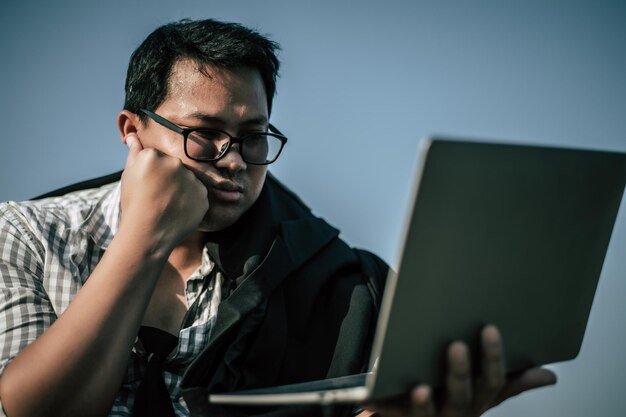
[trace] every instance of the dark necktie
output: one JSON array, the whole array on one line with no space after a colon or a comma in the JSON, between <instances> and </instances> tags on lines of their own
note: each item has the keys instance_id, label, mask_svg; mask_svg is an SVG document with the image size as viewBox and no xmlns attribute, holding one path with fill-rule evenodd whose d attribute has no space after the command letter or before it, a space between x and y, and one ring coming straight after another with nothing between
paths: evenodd
<instances>
[{"instance_id":1,"label":"dark necktie","mask_svg":"<svg viewBox=\"0 0 626 417\"><path fill-rule=\"evenodd\" d=\"M173 406L163 376L163 365L165 360L168 355L178 344L178 338L168 332L152 327L142 326L139 331L138 336L148 355L148 360L146 372L137 390L135 398L135 402L133 410L133 417L174 417L175 415Z\"/></svg>"}]
</instances>

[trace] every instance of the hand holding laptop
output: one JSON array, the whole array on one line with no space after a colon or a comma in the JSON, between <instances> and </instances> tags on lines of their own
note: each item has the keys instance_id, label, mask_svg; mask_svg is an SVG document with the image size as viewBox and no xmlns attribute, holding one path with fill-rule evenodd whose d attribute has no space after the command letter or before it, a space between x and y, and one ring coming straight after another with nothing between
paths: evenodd
<instances>
[{"instance_id":1,"label":"hand holding laptop","mask_svg":"<svg viewBox=\"0 0 626 417\"><path fill-rule=\"evenodd\" d=\"M528 390L556 383L556 376L552 371L542 368L532 368L517 374L508 376L504 364L503 343L496 326L486 326L481 333L481 344L482 351L480 363L481 372L474 376L471 371L470 351L464 342L452 342L447 351L447 371L444 392L433 393L428 385L419 385L408 395L384 401L364 405L364 411L358 416L365 417L377 415L381 417L412 416L428 417L443 416L478 416L505 400Z\"/></svg>"}]
</instances>

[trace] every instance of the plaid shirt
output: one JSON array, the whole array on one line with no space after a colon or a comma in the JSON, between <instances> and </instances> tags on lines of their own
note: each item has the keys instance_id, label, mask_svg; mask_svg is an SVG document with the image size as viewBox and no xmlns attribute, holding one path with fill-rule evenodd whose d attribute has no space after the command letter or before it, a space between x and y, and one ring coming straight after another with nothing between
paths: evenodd
<instances>
[{"instance_id":1,"label":"plaid shirt","mask_svg":"<svg viewBox=\"0 0 626 417\"><path fill-rule=\"evenodd\" d=\"M18 203L12 202L0 204L0 375L10 360L45 331L67 307L97 265L118 229L120 214L120 182L99 188L81 191L43 200ZM186 295L188 306L198 303L192 326L180 330L178 346L166 359L164 376L177 416L185 416L189 413L182 397L179 385L184 369L207 343L221 297L221 273L215 272L205 247L202 264L187 280ZM110 416L131 416L135 392L146 368L147 356L138 339L133 348L122 385L116 397Z\"/></svg>"}]
</instances>

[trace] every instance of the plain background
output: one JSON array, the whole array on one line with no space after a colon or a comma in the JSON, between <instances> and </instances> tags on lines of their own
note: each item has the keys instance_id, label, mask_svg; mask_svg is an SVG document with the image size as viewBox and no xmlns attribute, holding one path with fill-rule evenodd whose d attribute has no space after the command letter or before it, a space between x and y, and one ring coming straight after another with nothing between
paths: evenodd
<instances>
[{"instance_id":1,"label":"plain background","mask_svg":"<svg viewBox=\"0 0 626 417\"><path fill-rule=\"evenodd\" d=\"M126 153L115 127L115 118L122 105L125 70L130 54L155 27L176 19L209 17L240 22L269 35L282 45L282 68L272 120L291 140L272 172L300 194L315 212L342 229L344 238L354 245L374 250L395 266L399 239L419 137L435 133L551 145L626 151L626 2L617 1L308 1L152 1L126 0L102 1L60 0L53 2L3 1L0 12L0 200L22 200L70 183L116 171L123 167ZM623 203L605 263L582 350L577 360L553 366L560 378L559 385L515 398L491 412L490 416L618 416L625 405L626 285L626 208Z\"/></svg>"}]
</instances>

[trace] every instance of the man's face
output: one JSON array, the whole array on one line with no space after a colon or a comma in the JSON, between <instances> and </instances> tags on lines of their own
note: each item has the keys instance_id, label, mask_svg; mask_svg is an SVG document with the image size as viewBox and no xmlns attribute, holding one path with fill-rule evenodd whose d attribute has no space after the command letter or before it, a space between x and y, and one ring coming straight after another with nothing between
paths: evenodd
<instances>
[{"instance_id":1,"label":"man's face","mask_svg":"<svg viewBox=\"0 0 626 417\"><path fill-rule=\"evenodd\" d=\"M169 82L169 93L165 100L154 112L182 127L191 128L205 127L223 130L234 136L238 136L251 132L266 131L268 124L268 110L265 90L259 71L248 68L229 70L207 67L205 72L210 76L201 73L193 62L185 60L175 64ZM233 224L258 198L266 176L267 166L246 164L236 148L231 148L223 158L214 162L197 162L186 157L183 147L183 136L150 120L137 132L144 148L154 148L166 154L180 159L205 185L208 192L209 208L200 227L201 231L218 231Z\"/></svg>"}]
</instances>

